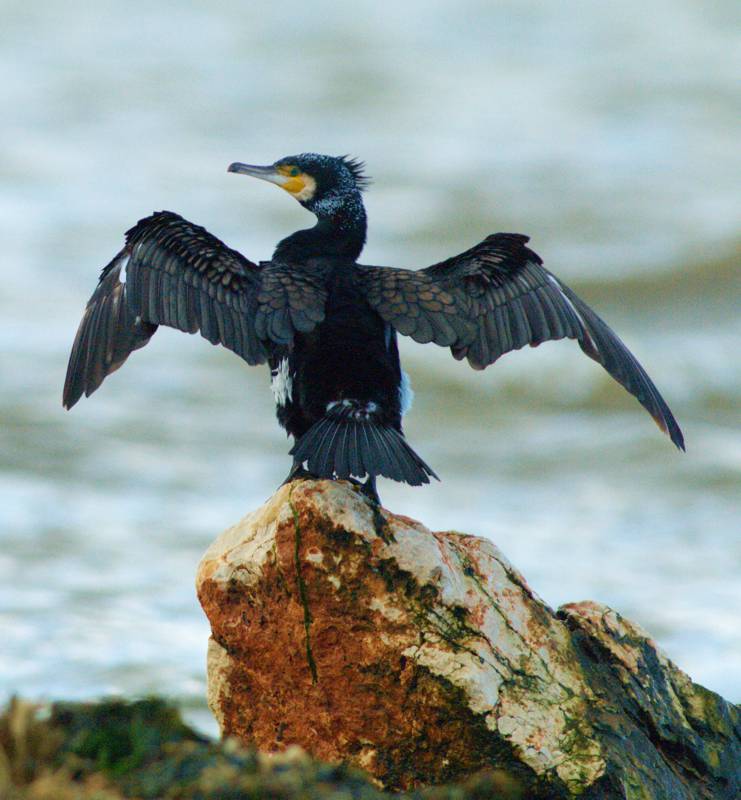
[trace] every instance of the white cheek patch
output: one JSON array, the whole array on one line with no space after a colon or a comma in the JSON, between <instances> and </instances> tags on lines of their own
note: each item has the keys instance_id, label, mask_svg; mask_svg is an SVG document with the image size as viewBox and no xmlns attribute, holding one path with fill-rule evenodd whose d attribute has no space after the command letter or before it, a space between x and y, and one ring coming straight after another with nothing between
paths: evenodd
<instances>
[{"instance_id":1,"label":"white cheek patch","mask_svg":"<svg viewBox=\"0 0 741 800\"><path fill-rule=\"evenodd\" d=\"M292 377L289 371L289 363L287 358L282 358L278 366L272 373L271 382L271 389L277 404L284 407L292 397Z\"/></svg>"},{"instance_id":2,"label":"white cheek patch","mask_svg":"<svg viewBox=\"0 0 741 800\"><path fill-rule=\"evenodd\" d=\"M399 390L401 413L402 416L410 410L413 404L414 397L414 393L411 386L411 382L407 373L402 370Z\"/></svg>"},{"instance_id":3,"label":"white cheek patch","mask_svg":"<svg viewBox=\"0 0 741 800\"><path fill-rule=\"evenodd\" d=\"M305 202L312 199L316 191L316 182L314 178L307 174L304 174L303 177L305 185L301 191L293 194L296 199L301 202Z\"/></svg>"}]
</instances>

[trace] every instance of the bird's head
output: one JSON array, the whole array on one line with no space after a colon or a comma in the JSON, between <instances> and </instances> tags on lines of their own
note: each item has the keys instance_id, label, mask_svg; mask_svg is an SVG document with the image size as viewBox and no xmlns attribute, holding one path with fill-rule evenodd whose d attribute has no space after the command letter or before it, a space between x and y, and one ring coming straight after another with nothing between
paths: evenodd
<instances>
[{"instance_id":1,"label":"bird's head","mask_svg":"<svg viewBox=\"0 0 741 800\"><path fill-rule=\"evenodd\" d=\"M331 156L312 153L305 153L282 158L270 166L256 166L235 162L228 167L228 171L247 175L276 184L293 196L298 202L320 218L333 216L338 209L355 201L361 204L360 193L368 184L369 179L364 175L362 162L347 156Z\"/></svg>"}]
</instances>

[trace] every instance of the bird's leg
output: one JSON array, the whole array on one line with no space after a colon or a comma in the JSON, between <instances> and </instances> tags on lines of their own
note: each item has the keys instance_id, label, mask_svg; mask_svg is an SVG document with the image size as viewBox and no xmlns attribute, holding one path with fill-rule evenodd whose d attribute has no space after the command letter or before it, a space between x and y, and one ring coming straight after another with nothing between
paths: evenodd
<instances>
[{"instance_id":1,"label":"bird's leg","mask_svg":"<svg viewBox=\"0 0 741 800\"><path fill-rule=\"evenodd\" d=\"M375 476L369 475L365 482L360 485L360 492L365 496L368 501L372 511L374 528L376 533L386 544L392 544L395 540L394 535L386 519L381 512L381 502L377 491Z\"/></svg>"},{"instance_id":2,"label":"bird's leg","mask_svg":"<svg viewBox=\"0 0 741 800\"><path fill-rule=\"evenodd\" d=\"M314 478L315 476L305 469L302 462L294 462L290 471L286 479L282 482L281 486L288 484L295 480L310 478Z\"/></svg>"},{"instance_id":3,"label":"bird's leg","mask_svg":"<svg viewBox=\"0 0 741 800\"><path fill-rule=\"evenodd\" d=\"M364 482L357 481L357 484L360 488L361 492L364 494L371 504L379 508L381 507L381 502L377 490L375 476L370 476L370 474Z\"/></svg>"}]
</instances>

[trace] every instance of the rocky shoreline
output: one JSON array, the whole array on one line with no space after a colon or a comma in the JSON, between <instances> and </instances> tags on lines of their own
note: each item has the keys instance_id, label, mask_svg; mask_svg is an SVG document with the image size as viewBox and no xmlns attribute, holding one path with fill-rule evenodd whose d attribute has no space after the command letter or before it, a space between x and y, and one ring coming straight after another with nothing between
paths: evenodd
<instances>
[{"instance_id":1,"label":"rocky shoreline","mask_svg":"<svg viewBox=\"0 0 741 800\"><path fill-rule=\"evenodd\" d=\"M184 724L176 708L162 699L152 698L133 702L111 700L94 703L56 703L46 707L14 699L0 715L0 799L5 800L121 800L126 797L141 800L379 800L390 796L376 787L369 776L349 766L325 764L308 756L301 748L291 747L282 753L269 755L241 746L234 738L215 743ZM453 786L440 786L395 796L401 800L520 800L524 796L506 775L490 770Z\"/></svg>"},{"instance_id":2,"label":"rocky shoreline","mask_svg":"<svg viewBox=\"0 0 741 800\"><path fill-rule=\"evenodd\" d=\"M0 800L377 800L390 796L411 800L737 800L741 795L741 709L699 685L672 663L645 631L610 608L588 601L550 609L491 541L452 531L432 532L418 522L384 510L384 527L355 487L343 482L301 481L280 488L265 504L219 536L203 557L197 575L197 593L212 627L208 650L208 702L221 728L222 741L209 740L185 724L174 706L159 698L37 705L15 699L0 716Z\"/></svg>"}]
</instances>

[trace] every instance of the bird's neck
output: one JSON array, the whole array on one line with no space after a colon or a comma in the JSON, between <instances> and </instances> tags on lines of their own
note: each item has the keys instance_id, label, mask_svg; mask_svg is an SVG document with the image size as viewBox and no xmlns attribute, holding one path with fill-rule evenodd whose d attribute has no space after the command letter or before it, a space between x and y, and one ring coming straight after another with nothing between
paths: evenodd
<instances>
[{"instance_id":1,"label":"bird's neck","mask_svg":"<svg viewBox=\"0 0 741 800\"><path fill-rule=\"evenodd\" d=\"M319 201L311 209L317 216L318 220L313 228L298 231L278 243L273 259L295 262L316 258L336 258L353 261L358 258L366 240L367 220L360 192L348 195L330 196Z\"/></svg>"}]
</instances>

